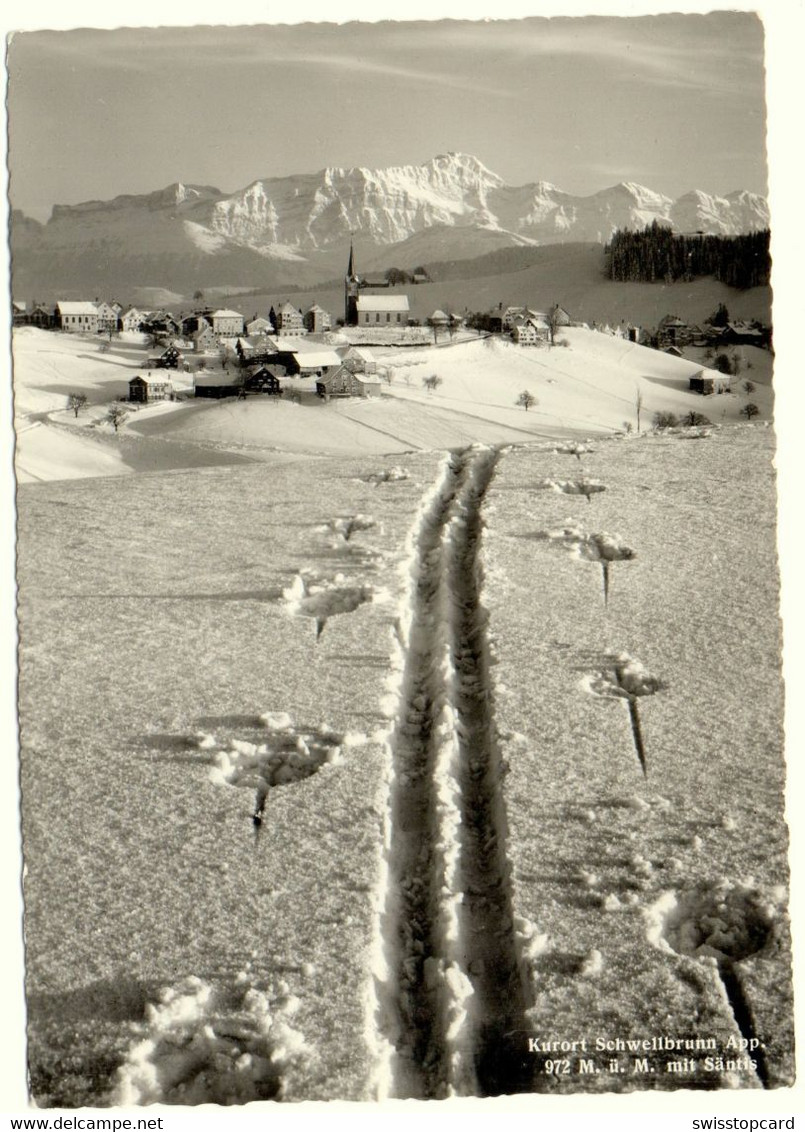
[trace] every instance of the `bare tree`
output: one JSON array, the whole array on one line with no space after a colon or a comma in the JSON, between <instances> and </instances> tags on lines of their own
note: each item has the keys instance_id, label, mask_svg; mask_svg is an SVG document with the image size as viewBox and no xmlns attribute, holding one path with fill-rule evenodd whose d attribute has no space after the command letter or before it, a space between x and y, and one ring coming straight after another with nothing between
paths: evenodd
<instances>
[{"instance_id":1,"label":"bare tree","mask_svg":"<svg viewBox=\"0 0 805 1132\"><path fill-rule=\"evenodd\" d=\"M74 412L74 416L77 418L80 412L88 403L88 395L81 393L71 393L68 397L68 408Z\"/></svg>"},{"instance_id":2,"label":"bare tree","mask_svg":"<svg viewBox=\"0 0 805 1132\"><path fill-rule=\"evenodd\" d=\"M113 427L116 434L120 426L129 415L129 411L123 407L118 405L112 405L109 409L105 418Z\"/></svg>"},{"instance_id":3,"label":"bare tree","mask_svg":"<svg viewBox=\"0 0 805 1132\"><path fill-rule=\"evenodd\" d=\"M691 409L682 419L681 423L686 426L691 427L711 426L712 422L707 416Z\"/></svg>"},{"instance_id":4,"label":"bare tree","mask_svg":"<svg viewBox=\"0 0 805 1132\"><path fill-rule=\"evenodd\" d=\"M523 390L519 395L516 404L523 407L527 411L531 407L538 403L536 396L527 390Z\"/></svg>"},{"instance_id":5,"label":"bare tree","mask_svg":"<svg viewBox=\"0 0 805 1132\"><path fill-rule=\"evenodd\" d=\"M438 375L432 374L423 378L423 386L431 393L437 389L442 384L442 380Z\"/></svg>"},{"instance_id":6,"label":"bare tree","mask_svg":"<svg viewBox=\"0 0 805 1132\"><path fill-rule=\"evenodd\" d=\"M749 422L753 418L758 415L760 411L758 406L754 402L749 402L740 409L740 415L744 416Z\"/></svg>"},{"instance_id":7,"label":"bare tree","mask_svg":"<svg viewBox=\"0 0 805 1132\"><path fill-rule=\"evenodd\" d=\"M637 433L640 433L641 425L640 426L641 413L643 406L643 395L642 390L638 384L636 388L635 404L636 416L636 429Z\"/></svg>"}]
</instances>

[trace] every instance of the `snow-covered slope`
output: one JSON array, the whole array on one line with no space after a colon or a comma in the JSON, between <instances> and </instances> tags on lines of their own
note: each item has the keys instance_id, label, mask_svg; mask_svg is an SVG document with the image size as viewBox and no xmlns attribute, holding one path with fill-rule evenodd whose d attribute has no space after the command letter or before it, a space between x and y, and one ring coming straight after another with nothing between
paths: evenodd
<instances>
[{"instance_id":1,"label":"snow-covered slope","mask_svg":"<svg viewBox=\"0 0 805 1132\"><path fill-rule=\"evenodd\" d=\"M22 486L19 496L21 782L25 853L29 1082L40 1107L348 1100L532 1093L772 1088L790 1084L794 1072L790 972L771 429L743 427L692 440L673 435L579 446L545 444L409 454L401 461L367 457ZM636 556L614 564L605 606L600 566L543 534L580 525L621 536ZM546 482L595 480L606 489L591 498L542 490ZM632 703L617 691L640 687L644 772L635 749ZM529 1048L529 1040L577 1042L577 1049ZM213 405L207 415L227 421L231 405Z\"/></svg>"},{"instance_id":2,"label":"snow-covered slope","mask_svg":"<svg viewBox=\"0 0 805 1132\"><path fill-rule=\"evenodd\" d=\"M649 427L654 411L670 411L682 416L691 409L711 416L714 424L736 421L747 396L736 381L736 392L706 399L688 390L689 378L703 366L602 333L571 327L561 334L568 345L545 349L524 348L500 339L467 338L451 345L381 351L378 356L387 378L380 398L335 400L326 405L316 396L314 379L285 379L286 391L298 393L301 401L256 397L220 402L196 399L141 407L129 406L130 415L116 435L104 418L111 402L126 395L128 380L141 370L148 353L134 335L103 354L97 342L27 328L14 333L14 354L18 440L16 463L20 481L123 474L138 471L316 455L378 455L453 448L478 441L494 444L611 432L636 423L637 390L642 396L642 428ZM765 417L771 415L772 398L766 351L755 351L752 397ZM76 418L66 405L70 392L85 392L89 404ZM526 413L517 401L524 389L538 400ZM422 380L434 374L442 381L431 393ZM189 388L189 377L178 375L173 379Z\"/></svg>"}]
</instances>

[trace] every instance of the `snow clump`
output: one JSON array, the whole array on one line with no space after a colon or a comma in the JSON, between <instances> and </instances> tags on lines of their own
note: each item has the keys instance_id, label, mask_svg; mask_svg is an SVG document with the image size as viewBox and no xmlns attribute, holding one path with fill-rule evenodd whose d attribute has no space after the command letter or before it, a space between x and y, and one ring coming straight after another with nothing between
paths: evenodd
<instances>
[{"instance_id":1,"label":"snow clump","mask_svg":"<svg viewBox=\"0 0 805 1132\"><path fill-rule=\"evenodd\" d=\"M646 913L647 936L653 945L663 950L701 958L740 960L760 952L771 938L779 912L782 893L768 894L751 885L720 880L716 882L705 882L686 892L666 892Z\"/></svg>"},{"instance_id":2,"label":"snow clump","mask_svg":"<svg viewBox=\"0 0 805 1132\"><path fill-rule=\"evenodd\" d=\"M540 481L534 486L539 490L552 490L558 493L569 495L584 495L589 502L591 495L604 492L607 487L599 480L582 477L576 480L555 480L547 478Z\"/></svg>"},{"instance_id":3,"label":"snow clump","mask_svg":"<svg viewBox=\"0 0 805 1132\"><path fill-rule=\"evenodd\" d=\"M602 659L602 668L596 673L583 677L582 684L589 693L602 698L614 697L623 699L650 696L663 688L663 682L645 667L641 661L625 652L614 654L606 654Z\"/></svg>"},{"instance_id":4,"label":"snow clump","mask_svg":"<svg viewBox=\"0 0 805 1132\"><path fill-rule=\"evenodd\" d=\"M158 1005L148 1004L138 1040L132 1045L117 1073L117 1079L110 1100L115 1107L158 1103L172 1105L220 1104L231 1105L282 1097L286 1068L310 1056L304 1038L287 1023L291 1004L280 1003L272 1007L266 994L251 987L214 988L193 975L162 991Z\"/></svg>"}]
</instances>

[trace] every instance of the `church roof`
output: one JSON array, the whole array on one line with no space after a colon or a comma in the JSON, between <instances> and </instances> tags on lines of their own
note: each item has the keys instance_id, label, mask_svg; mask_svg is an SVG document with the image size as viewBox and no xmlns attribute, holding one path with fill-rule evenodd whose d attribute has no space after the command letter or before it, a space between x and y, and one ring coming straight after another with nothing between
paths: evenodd
<instances>
[{"instance_id":1,"label":"church roof","mask_svg":"<svg viewBox=\"0 0 805 1132\"><path fill-rule=\"evenodd\" d=\"M407 295L392 296L388 295L360 295L357 300L357 307L359 312L409 312L409 301Z\"/></svg>"}]
</instances>

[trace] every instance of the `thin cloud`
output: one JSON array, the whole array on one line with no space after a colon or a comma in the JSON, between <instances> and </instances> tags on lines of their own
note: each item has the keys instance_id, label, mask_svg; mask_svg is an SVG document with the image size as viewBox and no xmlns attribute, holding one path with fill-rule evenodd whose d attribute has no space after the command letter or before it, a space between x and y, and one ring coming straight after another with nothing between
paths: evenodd
<instances>
[{"instance_id":1,"label":"thin cloud","mask_svg":"<svg viewBox=\"0 0 805 1132\"><path fill-rule=\"evenodd\" d=\"M212 27L125 29L112 30L84 29L69 32L23 33L14 37L11 48L11 64L21 68L35 59L39 64L74 65L93 70L148 74L170 62L176 68L214 69L219 73L233 67L265 66L270 62L272 70L305 67L315 67L402 80L417 84L473 92L506 98L514 97L514 92L504 87L483 83L457 72L466 69L466 59L454 58L455 70L451 72L442 65L430 69L407 66L384 59L376 44L361 45L361 53L356 55L354 43L345 43L343 52L310 50L310 38L289 28L275 29L264 25L251 28L216 28ZM307 28L332 41L329 28Z\"/></svg>"},{"instance_id":2,"label":"thin cloud","mask_svg":"<svg viewBox=\"0 0 805 1132\"><path fill-rule=\"evenodd\" d=\"M297 54L291 57L280 58L273 62L272 67L313 66L328 67L344 71L398 78L413 82L494 95L501 97L515 97L515 92L507 89L485 86L462 76L453 75L443 72L410 68L376 59L357 58L351 55Z\"/></svg>"},{"instance_id":3,"label":"thin cloud","mask_svg":"<svg viewBox=\"0 0 805 1132\"><path fill-rule=\"evenodd\" d=\"M574 60L580 68L591 61L621 68L638 78L658 86L731 92L745 89L747 84L762 86L762 25L751 14L720 13L715 16L679 17L544 18L482 23L462 22L432 25L432 30L421 36L421 53L444 53L446 57L465 54L469 50L502 60L506 57L517 63L536 58ZM405 44L413 46L414 34L409 31Z\"/></svg>"}]
</instances>

